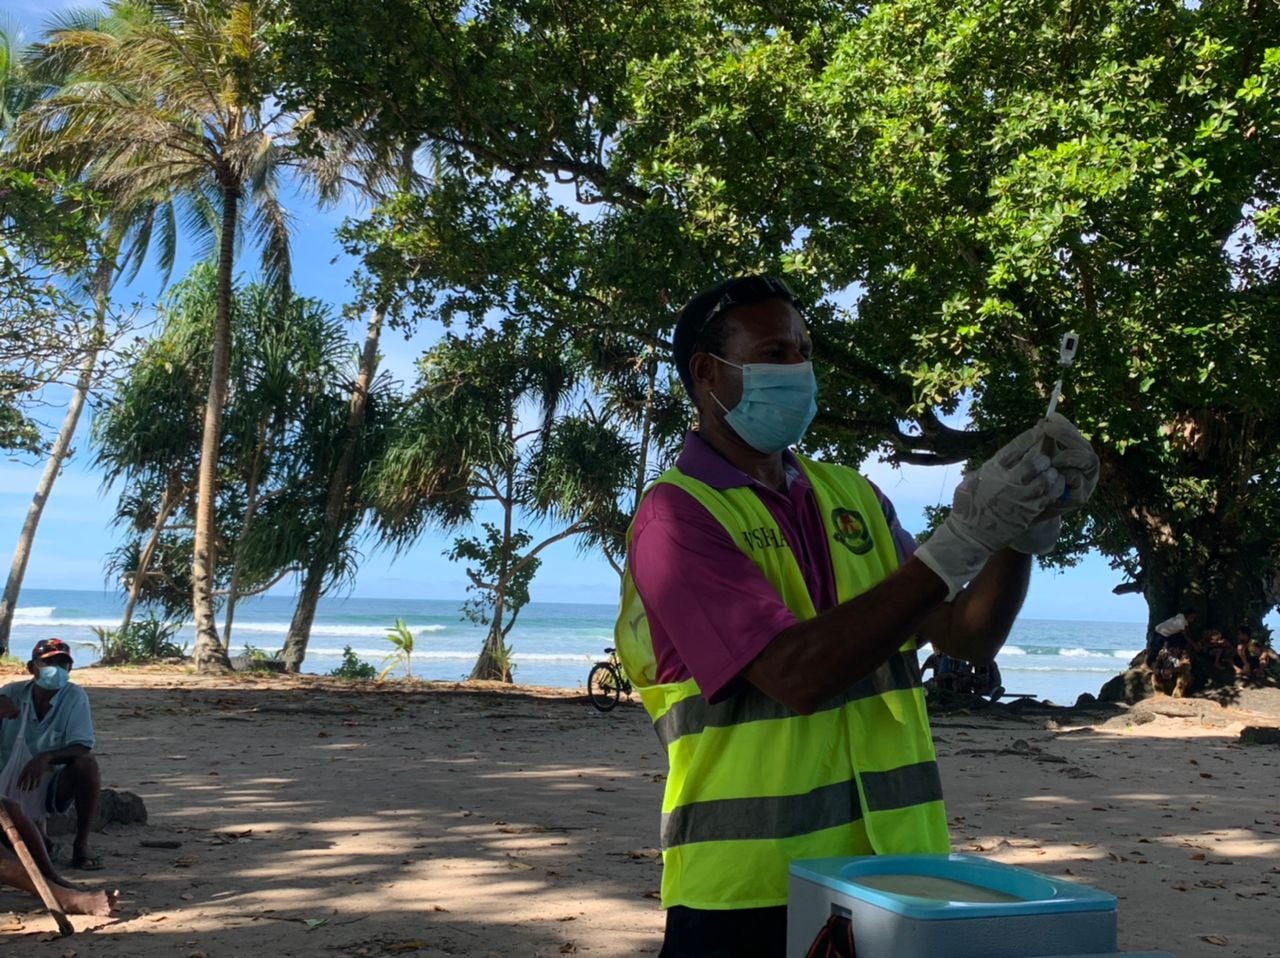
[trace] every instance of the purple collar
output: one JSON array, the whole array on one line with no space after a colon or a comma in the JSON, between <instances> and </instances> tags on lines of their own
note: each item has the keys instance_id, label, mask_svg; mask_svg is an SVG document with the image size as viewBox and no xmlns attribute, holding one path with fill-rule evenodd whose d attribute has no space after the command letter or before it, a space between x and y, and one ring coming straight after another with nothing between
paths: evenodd
<instances>
[{"instance_id":1,"label":"purple collar","mask_svg":"<svg viewBox=\"0 0 1280 958\"><path fill-rule=\"evenodd\" d=\"M680 472L715 489L726 489L744 486L757 486L763 489L767 488L729 462L696 432L691 431L686 434L685 444L675 464ZM804 480L804 475L794 454L788 449L781 453L789 484L795 477Z\"/></svg>"}]
</instances>

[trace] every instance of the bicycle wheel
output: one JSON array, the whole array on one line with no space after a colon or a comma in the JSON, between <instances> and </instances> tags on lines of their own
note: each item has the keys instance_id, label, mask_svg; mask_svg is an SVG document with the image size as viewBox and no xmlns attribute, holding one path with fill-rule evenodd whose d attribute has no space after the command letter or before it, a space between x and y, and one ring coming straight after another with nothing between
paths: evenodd
<instances>
[{"instance_id":1,"label":"bicycle wheel","mask_svg":"<svg viewBox=\"0 0 1280 958\"><path fill-rule=\"evenodd\" d=\"M601 662L594 665L589 674L588 683L588 695L593 706L602 711L608 711L615 707L620 697L620 679L612 665L606 662Z\"/></svg>"}]
</instances>

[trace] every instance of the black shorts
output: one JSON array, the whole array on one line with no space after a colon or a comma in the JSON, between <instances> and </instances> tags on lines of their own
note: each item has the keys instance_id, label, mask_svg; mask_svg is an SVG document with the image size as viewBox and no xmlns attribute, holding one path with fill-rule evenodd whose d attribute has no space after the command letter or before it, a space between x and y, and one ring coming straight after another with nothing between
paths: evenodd
<instances>
[{"instance_id":1,"label":"black shorts","mask_svg":"<svg viewBox=\"0 0 1280 958\"><path fill-rule=\"evenodd\" d=\"M786 906L718 911L675 906L667 910L666 931L659 958L786 958Z\"/></svg>"}]
</instances>

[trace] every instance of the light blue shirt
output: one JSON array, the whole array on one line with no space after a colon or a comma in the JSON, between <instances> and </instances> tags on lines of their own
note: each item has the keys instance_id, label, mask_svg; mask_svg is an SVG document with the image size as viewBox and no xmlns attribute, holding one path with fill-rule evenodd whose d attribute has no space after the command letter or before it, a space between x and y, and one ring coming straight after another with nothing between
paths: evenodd
<instances>
[{"instance_id":1,"label":"light blue shirt","mask_svg":"<svg viewBox=\"0 0 1280 958\"><path fill-rule=\"evenodd\" d=\"M43 719L37 720L31 697L34 681L28 680L8 684L0 689L0 694L12 699L20 711L19 716L0 722L0 769L5 766L14 747L21 722L21 710L28 710L25 737L27 746L33 756L79 744L92 750L96 742L87 692L77 685L69 684L55 694Z\"/></svg>"}]
</instances>

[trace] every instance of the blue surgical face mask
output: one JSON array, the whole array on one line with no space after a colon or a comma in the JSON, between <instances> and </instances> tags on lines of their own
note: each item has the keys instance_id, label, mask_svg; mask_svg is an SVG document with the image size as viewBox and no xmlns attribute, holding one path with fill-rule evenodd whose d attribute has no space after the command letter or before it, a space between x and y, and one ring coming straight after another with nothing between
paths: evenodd
<instances>
[{"instance_id":1,"label":"blue surgical face mask","mask_svg":"<svg viewBox=\"0 0 1280 958\"><path fill-rule=\"evenodd\" d=\"M36 675L35 682L41 688L52 691L57 691L65 687L69 681L69 673L67 669L56 665L47 665L39 668Z\"/></svg>"},{"instance_id":2,"label":"blue surgical face mask","mask_svg":"<svg viewBox=\"0 0 1280 958\"><path fill-rule=\"evenodd\" d=\"M732 410L727 410L713 392L712 397L726 414L726 422L743 441L761 453L776 454L800 441L816 413L817 384L811 362L784 364L748 364L739 366L711 353L719 361L742 370L743 378L742 398Z\"/></svg>"}]
</instances>

